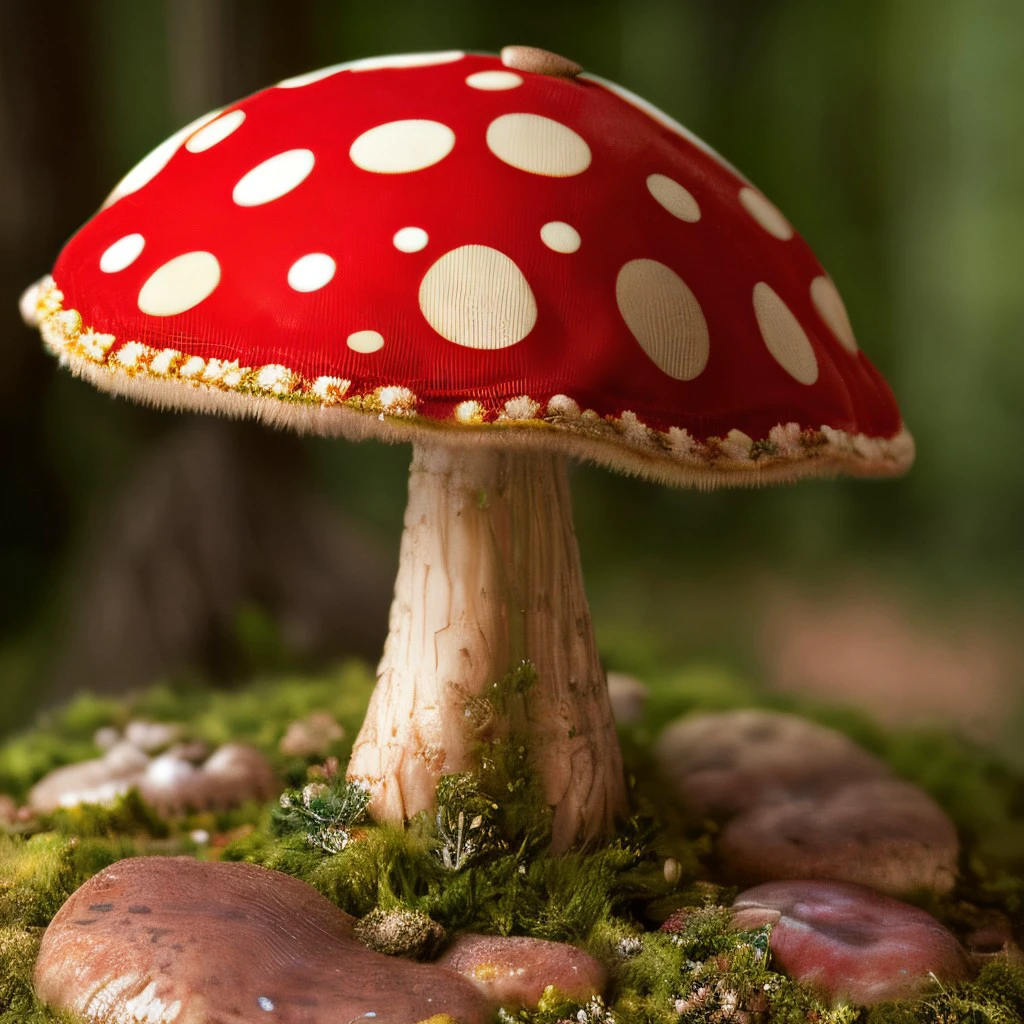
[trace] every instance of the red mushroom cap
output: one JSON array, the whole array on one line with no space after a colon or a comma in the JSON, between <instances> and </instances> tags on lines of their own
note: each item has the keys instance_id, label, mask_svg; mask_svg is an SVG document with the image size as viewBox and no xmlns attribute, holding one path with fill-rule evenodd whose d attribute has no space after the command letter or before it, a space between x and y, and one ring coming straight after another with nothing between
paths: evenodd
<instances>
[{"instance_id":1,"label":"red mushroom cap","mask_svg":"<svg viewBox=\"0 0 1024 1024\"><path fill-rule=\"evenodd\" d=\"M52 350L99 386L162 404L252 415L310 432L405 439L443 430L448 438L554 446L574 455L673 483L751 483L821 472L896 473L908 468L914 453L892 393L858 347L837 290L808 247L774 206L707 146L644 101L563 61L541 74L529 48L513 47L500 58L454 52L357 61L280 83L181 130L141 163L65 247L52 275L28 301Z\"/></svg>"}]
</instances>

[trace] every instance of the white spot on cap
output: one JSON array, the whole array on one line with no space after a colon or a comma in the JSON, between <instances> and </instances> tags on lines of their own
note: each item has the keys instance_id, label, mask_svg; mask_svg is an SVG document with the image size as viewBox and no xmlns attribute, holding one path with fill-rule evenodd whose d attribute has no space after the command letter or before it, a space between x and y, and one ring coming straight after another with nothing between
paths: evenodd
<instances>
[{"instance_id":1,"label":"white spot on cap","mask_svg":"<svg viewBox=\"0 0 1024 1024\"><path fill-rule=\"evenodd\" d=\"M400 229L393 237L393 243L398 250L407 253L422 251L428 243L429 237L426 231L422 228L410 226Z\"/></svg>"},{"instance_id":2,"label":"white spot on cap","mask_svg":"<svg viewBox=\"0 0 1024 1024\"><path fill-rule=\"evenodd\" d=\"M362 330L350 334L346 341L349 348L355 352L367 354L377 352L384 346L385 340L379 332L372 330Z\"/></svg>"},{"instance_id":3,"label":"white spot on cap","mask_svg":"<svg viewBox=\"0 0 1024 1024\"><path fill-rule=\"evenodd\" d=\"M244 207L258 206L277 199L292 191L308 177L316 163L313 153L307 149L292 149L278 154L262 162L245 174L234 187L232 195L235 203Z\"/></svg>"},{"instance_id":4,"label":"white spot on cap","mask_svg":"<svg viewBox=\"0 0 1024 1024\"><path fill-rule=\"evenodd\" d=\"M574 131L559 122L543 116L529 113L514 113L499 116L487 128L486 141L491 152L506 164L533 174L556 177L574 176L586 170L591 162L591 152L585 140Z\"/></svg>"},{"instance_id":5,"label":"white spot on cap","mask_svg":"<svg viewBox=\"0 0 1024 1024\"><path fill-rule=\"evenodd\" d=\"M780 211L762 194L753 188L745 187L739 192L739 199L744 208L763 229L775 237L784 241L794 236L794 230Z\"/></svg>"},{"instance_id":6,"label":"white spot on cap","mask_svg":"<svg viewBox=\"0 0 1024 1024\"><path fill-rule=\"evenodd\" d=\"M764 282L759 282L753 289L753 304L759 328L768 350L780 365L797 381L806 385L814 384L819 374L818 362L812 345L796 317L770 286Z\"/></svg>"},{"instance_id":7,"label":"white spot on cap","mask_svg":"<svg viewBox=\"0 0 1024 1024\"><path fill-rule=\"evenodd\" d=\"M462 50L444 51L398 54L358 59L349 63L346 67L353 71L363 71L430 66L452 63L462 59L466 56Z\"/></svg>"},{"instance_id":8,"label":"white spot on cap","mask_svg":"<svg viewBox=\"0 0 1024 1024\"><path fill-rule=\"evenodd\" d=\"M580 248L581 240L579 233L570 225L564 222L552 221L543 225L540 231L541 239L548 248L560 253L574 253Z\"/></svg>"},{"instance_id":9,"label":"white spot on cap","mask_svg":"<svg viewBox=\"0 0 1024 1024\"><path fill-rule=\"evenodd\" d=\"M823 275L813 279L810 288L812 301L817 311L833 333L847 351L854 355L858 353L858 345L843 301L831 279Z\"/></svg>"},{"instance_id":10,"label":"white spot on cap","mask_svg":"<svg viewBox=\"0 0 1024 1024\"><path fill-rule=\"evenodd\" d=\"M336 264L334 259L325 253L311 253L300 258L289 269L287 279L290 287L296 291L306 293L316 291L322 288L332 280L336 271Z\"/></svg>"},{"instance_id":11,"label":"white spot on cap","mask_svg":"<svg viewBox=\"0 0 1024 1024\"><path fill-rule=\"evenodd\" d=\"M182 143L198 129L219 115L223 108L219 108L198 118L175 133L158 146L138 163L115 187L104 204L104 209L120 199L139 190L155 178L166 166L180 148Z\"/></svg>"},{"instance_id":12,"label":"white spot on cap","mask_svg":"<svg viewBox=\"0 0 1024 1024\"><path fill-rule=\"evenodd\" d=\"M350 64L346 62L319 69L288 78L277 83L275 88L282 88L286 89L299 88L316 83L349 68Z\"/></svg>"},{"instance_id":13,"label":"white spot on cap","mask_svg":"<svg viewBox=\"0 0 1024 1024\"><path fill-rule=\"evenodd\" d=\"M662 263L649 259L638 259L626 263L619 272L616 283L616 300L621 314L631 332L649 357L666 374L678 380L688 381L697 377L705 368L709 354L709 336L707 324L700 305L692 291L676 273Z\"/></svg>"},{"instance_id":14,"label":"white spot on cap","mask_svg":"<svg viewBox=\"0 0 1024 1024\"><path fill-rule=\"evenodd\" d=\"M350 159L360 168L369 172L386 174L405 173L421 170L440 162L450 153L455 144L455 134L448 126L432 120L400 120L379 125L361 134L350 146Z\"/></svg>"},{"instance_id":15,"label":"white spot on cap","mask_svg":"<svg viewBox=\"0 0 1024 1024\"><path fill-rule=\"evenodd\" d=\"M144 237L138 233L132 233L121 238L115 242L104 251L100 259L100 270L106 273L115 273L125 269L135 261L144 249L145 243Z\"/></svg>"},{"instance_id":16,"label":"white spot on cap","mask_svg":"<svg viewBox=\"0 0 1024 1024\"><path fill-rule=\"evenodd\" d=\"M466 84L475 89L486 91L501 91L516 88L523 83L522 77L514 72L498 70L487 70L473 73L466 78Z\"/></svg>"},{"instance_id":17,"label":"white spot on cap","mask_svg":"<svg viewBox=\"0 0 1024 1024\"><path fill-rule=\"evenodd\" d=\"M187 311L205 300L216 288L220 280L220 266L215 256L207 251L194 251L177 256L160 267L147 279L138 296L138 306L143 313L153 316L171 316Z\"/></svg>"},{"instance_id":18,"label":"white spot on cap","mask_svg":"<svg viewBox=\"0 0 1024 1024\"><path fill-rule=\"evenodd\" d=\"M487 350L500 349L516 344L528 335L536 323L537 305L529 284L517 265L507 256L495 249L480 245L466 245L450 251L435 262L424 276L419 289L420 308L428 322L443 338L465 347Z\"/></svg>"},{"instance_id":19,"label":"white spot on cap","mask_svg":"<svg viewBox=\"0 0 1024 1024\"><path fill-rule=\"evenodd\" d=\"M697 222L702 214L695 198L686 188L667 176L660 174L652 174L647 179L647 188L655 200L667 211L681 220L692 223Z\"/></svg>"},{"instance_id":20,"label":"white spot on cap","mask_svg":"<svg viewBox=\"0 0 1024 1024\"><path fill-rule=\"evenodd\" d=\"M225 139L240 127L246 116L244 112L236 109L208 123L192 135L185 143L185 149L192 153L198 153L205 152Z\"/></svg>"},{"instance_id":21,"label":"white spot on cap","mask_svg":"<svg viewBox=\"0 0 1024 1024\"><path fill-rule=\"evenodd\" d=\"M278 83L276 88L299 88L316 83L344 71L351 71L355 72L434 65L450 63L465 58L465 53L461 51L439 51L437 52L392 55L360 59L337 64L289 78Z\"/></svg>"},{"instance_id":22,"label":"white spot on cap","mask_svg":"<svg viewBox=\"0 0 1024 1024\"><path fill-rule=\"evenodd\" d=\"M264 995L258 996L258 1004L263 1011L270 1012L274 1011L275 1005L272 999Z\"/></svg>"}]
</instances>

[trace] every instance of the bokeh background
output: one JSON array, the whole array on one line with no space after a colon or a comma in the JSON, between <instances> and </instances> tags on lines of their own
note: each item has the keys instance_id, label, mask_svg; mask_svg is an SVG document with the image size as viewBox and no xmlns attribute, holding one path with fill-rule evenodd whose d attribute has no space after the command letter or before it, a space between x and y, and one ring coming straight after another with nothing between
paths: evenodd
<instances>
[{"instance_id":1,"label":"bokeh background","mask_svg":"<svg viewBox=\"0 0 1024 1024\"><path fill-rule=\"evenodd\" d=\"M313 67L378 53L457 48L494 51L520 41L558 51L647 97L697 132L759 184L804 234L841 288L862 346L893 385L920 450L915 470L901 482L815 482L761 492L680 493L581 466L574 474L577 525L598 635L609 666L643 675L671 665L704 665L770 690L856 705L883 722L957 728L1021 760L1024 594L1024 122L1018 110L1024 90L1024 5L1015 0L525 0L503 5L466 0L4 0L0 5L0 494L0 734L82 687L114 693L162 679L194 676L225 686L280 668L310 671L348 653L373 658L382 640L401 524L407 449L296 440L248 427L131 407L58 372L16 313L20 290L48 270L61 245L135 162L179 126L250 91Z\"/></svg>"}]
</instances>

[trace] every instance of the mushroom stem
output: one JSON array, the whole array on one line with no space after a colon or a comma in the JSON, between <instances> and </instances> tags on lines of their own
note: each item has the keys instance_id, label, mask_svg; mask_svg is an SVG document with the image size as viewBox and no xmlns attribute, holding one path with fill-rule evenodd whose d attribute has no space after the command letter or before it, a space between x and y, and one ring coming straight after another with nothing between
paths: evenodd
<instances>
[{"instance_id":1,"label":"mushroom stem","mask_svg":"<svg viewBox=\"0 0 1024 1024\"><path fill-rule=\"evenodd\" d=\"M349 777L367 779L374 793L370 808L376 819L399 822L434 806L436 785L440 775L476 770L483 744L514 740L525 744L546 801L554 811L552 848L558 852L607 832L626 805L622 765L604 674L599 662L580 568L565 459L561 456L486 446L467 448L417 444L414 449L399 566L387 638L374 693L348 769ZM527 662L536 680L502 708L492 701L497 685Z\"/></svg>"}]
</instances>

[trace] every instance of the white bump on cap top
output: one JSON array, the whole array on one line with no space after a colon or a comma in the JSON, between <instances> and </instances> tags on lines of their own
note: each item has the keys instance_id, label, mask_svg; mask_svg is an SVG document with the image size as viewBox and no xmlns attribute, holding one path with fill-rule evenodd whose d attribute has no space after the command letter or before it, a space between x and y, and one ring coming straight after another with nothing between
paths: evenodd
<instances>
[{"instance_id":1,"label":"white bump on cap top","mask_svg":"<svg viewBox=\"0 0 1024 1024\"><path fill-rule=\"evenodd\" d=\"M552 221L543 225L540 231L541 239L547 247L557 252L567 254L576 252L581 247L581 239L579 233L570 225L564 222Z\"/></svg>"},{"instance_id":2,"label":"white bump on cap top","mask_svg":"<svg viewBox=\"0 0 1024 1024\"><path fill-rule=\"evenodd\" d=\"M185 143L185 149L192 153L198 153L205 152L231 135L244 122L246 115L242 110L234 110L206 124L191 136Z\"/></svg>"},{"instance_id":3,"label":"white bump on cap top","mask_svg":"<svg viewBox=\"0 0 1024 1024\"><path fill-rule=\"evenodd\" d=\"M400 251L407 253L417 252L423 250L429 242L429 237L426 231L420 227L408 226L397 231L393 237L393 244Z\"/></svg>"},{"instance_id":4,"label":"white bump on cap top","mask_svg":"<svg viewBox=\"0 0 1024 1024\"><path fill-rule=\"evenodd\" d=\"M292 289L299 292L308 293L321 289L333 279L336 271L336 261L328 255L323 253L310 253L300 258L290 267L287 277L288 283Z\"/></svg>"},{"instance_id":5,"label":"white bump on cap top","mask_svg":"<svg viewBox=\"0 0 1024 1024\"><path fill-rule=\"evenodd\" d=\"M858 345L843 301L833 282L829 277L823 275L814 278L810 287L811 297L816 310L845 349L855 356L858 351Z\"/></svg>"},{"instance_id":6,"label":"white bump on cap top","mask_svg":"<svg viewBox=\"0 0 1024 1024\"><path fill-rule=\"evenodd\" d=\"M667 176L660 174L651 174L647 179L646 184L651 195L664 209L681 220L692 223L699 221L701 214L700 208L695 198L686 188Z\"/></svg>"},{"instance_id":7,"label":"white bump on cap top","mask_svg":"<svg viewBox=\"0 0 1024 1024\"><path fill-rule=\"evenodd\" d=\"M244 175L234 186L232 197L237 205L245 207L258 206L277 199L291 192L309 176L315 164L314 154L309 149L293 149L278 154L260 163Z\"/></svg>"},{"instance_id":8,"label":"white bump on cap top","mask_svg":"<svg viewBox=\"0 0 1024 1024\"><path fill-rule=\"evenodd\" d=\"M172 135L153 150L129 171L114 188L102 206L106 208L121 198L139 190L155 178L170 161L185 140L197 130L220 114L223 108L218 108L193 121Z\"/></svg>"},{"instance_id":9,"label":"white bump on cap top","mask_svg":"<svg viewBox=\"0 0 1024 1024\"><path fill-rule=\"evenodd\" d=\"M489 70L476 72L466 77L466 84L475 89L483 91L502 91L515 88L523 84L523 80L521 76L511 71Z\"/></svg>"},{"instance_id":10,"label":"white bump on cap top","mask_svg":"<svg viewBox=\"0 0 1024 1024\"><path fill-rule=\"evenodd\" d=\"M488 126L486 137L487 144L492 153L505 163L520 170L543 176L568 177L583 173L591 164L591 151L585 140L574 131L557 121L540 115L527 113L513 113L499 116Z\"/></svg>"},{"instance_id":11,"label":"white bump on cap top","mask_svg":"<svg viewBox=\"0 0 1024 1024\"><path fill-rule=\"evenodd\" d=\"M818 362L812 345L805 332L790 309L767 283L759 282L753 289L753 304L760 332L769 351L782 368L801 384L810 385L815 383L819 374Z\"/></svg>"},{"instance_id":12,"label":"white bump on cap top","mask_svg":"<svg viewBox=\"0 0 1024 1024\"><path fill-rule=\"evenodd\" d=\"M739 194L739 199L744 208L763 229L778 239L785 241L793 237L794 229L779 210L761 193L751 187L744 187Z\"/></svg>"},{"instance_id":13,"label":"white bump on cap top","mask_svg":"<svg viewBox=\"0 0 1024 1024\"><path fill-rule=\"evenodd\" d=\"M529 284L519 268L509 257L495 249L480 245L466 245L450 251L438 259L426 273L419 288L419 304L424 317L437 333L451 342L466 347L485 350L501 349L516 344L528 335L535 325L537 317L536 301Z\"/></svg>"},{"instance_id":14,"label":"white bump on cap top","mask_svg":"<svg viewBox=\"0 0 1024 1024\"><path fill-rule=\"evenodd\" d=\"M114 273L124 270L134 262L142 252L145 246L145 238L137 232L121 237L104 251L100 259L99 265L101 270L106 273Z\"/></svg>"},{"instance_id":15,"label":"white bump on cap top","mask_svg":"<svg viewBox=\"0 0 1024 1024\"><path fill-rule=\"evenodd\" d=\"M697 377L705 368L709 355L709 336L707 324L699 302L684 281L666 265L650 259L637 259L626 263L619 272L616 282L616 300L621 314L631 332L651 360L666 374L678 380L688 381Z\"/></svg>"},{"instance_id":16,"label":"white bump on cap top","mask_svg":"<svg viewBox=\"0 0 1024 1024\"><path fill-rule=\"evenodd\" d=\"M219 263L214 255L205 251L194 251L179 255L161 266L147 279L138 296L138 307L143 313L153 316L170 316L185 312L202 302L216 289L221 276Z\"/></svg>"},{"instance_id":17,"label":"white bump on cap top","mask_svg":"<svg viewBox=\"0 0 1024 1024\"><path fill-rule=\"evenodd\" d=\"M389 122L364 131L350 146L350 157L355 165L369 172L387 174L414 172L432 166L445 158L455 145L455 135L451 128L439 122L413 119Z\"/></svg>"},{"instance_id":18,"label":"white bump on cap top","mask_svg":"<svg viewBox=\"0 0 1024 1024\"><path fill-rule=\"evenodd\" d=\"M384 345L384 338L379 332L372 330L361 330L348 335L346 342L348 347L355 352L367 354L379 351Z\"/></svg>"}]
</instances>

